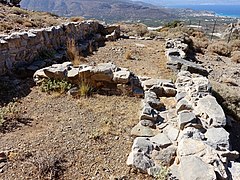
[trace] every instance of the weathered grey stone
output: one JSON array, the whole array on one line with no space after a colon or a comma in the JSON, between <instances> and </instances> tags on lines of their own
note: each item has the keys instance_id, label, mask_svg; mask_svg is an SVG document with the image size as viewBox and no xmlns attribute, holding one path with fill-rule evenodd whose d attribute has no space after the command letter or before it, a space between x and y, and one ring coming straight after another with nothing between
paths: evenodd
<instances>
[{"instance_id":1,"label":"weathered grey stone","mask_svg":"<svg viewBox=\"0 0 240 180\"><path fill-rule=\"evenodd\" d=\"M194 113L193 112L185 111L181 111L179 114L178 125L181 130L183 130L186 124L191 123L195 123L196 121L196 117Z\"/></svg>"},{"instance_id":2,"label":"weathered grey stone","mask_svg":"<svg viewBox=\"0 0 240 180\"><path fill-rule=\"evenodd\" d=\"M67 71L67 77L71 79L78 79L79 75L79 68L74 68L72 67L71 69Z\"/></svg>"},{"instance_id":3,"label":"weathered grey stone","mask_svg":"<svg viewBox=\"0 0 240 180\"><path fill-rule=\"evenodd\" d=\"M151 128L150 127L141 125L141 123L138 123L137 125L132 128L131 133L132 136L147 137L151 137L157 134L159 132L155 129Z\"/></svg>"},{"instance_id":4,"label":"weathered grey stone","mask_svg":"<svg viewBox=\"0 0 240 180\"><path fill-rule=\"evenodd\" d=\"M186 127L179 135L178 141L179 141L184 138L191 138L197 140L204 140L205 138L205 137L202 131L201 130L194 127Z\"/></svg>"},{"instance_id":5,"label":"weathered grey stone","mask_svg":"<svg viewBox=\"0 0 240 180\"><path fill-rule=\"evenodd\" d=\"M150 91L145 91L145 94L144 99L145 103L149 104L151 107L157 110L160 110L163 106L164 108L164 104L160 102L160 100L154 92Z\"/></svg>"},{"instance_id":6,"label":"weathered grey stone","mask_svg":"<svg viewBox=\"0 0 240 180\"><path fill-rule=\"evenodd\" d=\"M206 118L207 123L209 127L222 127L226 125L226 118L223 110L219 104L217 102L215 98L216 97L210 96L212 95L207 95L199 100L195 109L196 113L200 116L203 116L203 118Z\"/></svg>"},{"instance_id":7,"label":"weathered grey stone","mask_svg":"<svg viewBox=\"0 0 240 180\"><path fill-rule=\"evenodd\" d=\"M210 128L208 129L207 130L205 134L204 134L207 139L207 143L213 147L218 150L228 150L230 148L229 137L229 133L223 128Z\"/></svg>"},{"instance_id":8,"label":"weathered grey stone","mask_svg":"<svg viewBox=\"0 0 240 180\"><path fill-rule=\"evenodd\" d=\"M169 171L170 177L168 178L173 179L180 180L181 177L180 176L179 172L178 168L179 170L179 165L175 164L173 164L169 167Z\"/></svg>"},{"instance_id":9,"label":"weathered grey stone","mask_svg":"<svg viewBox=\"0 0 240 180\"><path fill-rule=\"evenodd\" d=\"M163 79L156 79L148 78L144 80L143 78L142 82L142 86L144 90L145 91L149 90L151 87L155 86L159 87L164 85L165 84L171 83L172 84L171 80Z\"/></svg>"},{"instance_id":10,"label":"weathered grey stone","mask_svg":"<svg viewBox=\"0 0 240 180\"><path fill-rule=\"evenodd\" d=\"M113 81L116 83L122 84L126 84L130 81L129 80L131 74L130 71L125 71L127 70L123 71L122 70L120 71L114 72L113 75Z\"/></svg>"},{"instance_id":11,"label":"weathered grey stone","mask_svg":"<svg viewBox=\"0 0 240 180\"><path fill-rule=\"evenodd\" d=\"M140 124L143 126L151 127L152 128L156 128L156 127L155 123L151 120L140 120Z\"/></svg>"},{"instance_id":12,"label":"weathered grey stone","mask_svg":"<svg viewBox=\"0 0 240 180\"><path fill-rule=\"evenodd\" d=\"M194 156L189 156L185 157L182 157L180 163L179 169L180 175L182 180L217 180L216 175L212 166L205 163L199 158Z\"/></svg>"},{"instance_id":13,"label":"weathered grey stone","mask_svg":"<svg viewBox=\"0 0 240 180\"><path fill-rule=\"evenodd\" d=\"M184 98L187 94L186 92L180 91L182 92L177 92L176 96L175 97L175 98L177 102Z\"/></svg>"},{"instance_id":14,"label":"weathered grey stone","mask_svg":"<svg viewBox=\"0 0 240 180\"><path fill-rule=\"evenodd\" d=\"M178 113L184 110L189 110L189 111L193 110L193 108L190 103L189 101L188 101L184 98L182 99L177 103L176 108L176 112Z\"/></svg>"},{"instance_id":15,"label":"weathered grey stone","mask_svg":"<svg viewBox=\"0 0 240 180\"><path fill-rule=\"evenodd\" d=\"M169 56L167 64L167 67L175 71L180 71L178 70L185 71L189 71L191 73L195 73L200 74L204 76L207 76L208 75L208 71L199 65L193 62L188 61L180 58L176 56Z\"/></svg>"},{"instance_id":16,"label":"weathered grey stone","mask_svg":"<svg viewBox=\"0 0 240 180\"><path fill-rule=\"evenodd\" d=\"M144 103L144 105L140 116L140 120L149 120L156 121L158 117L159 116L158 111L157 111L151 107L148 103Z\"/></svg>"},{"instance_id":17,"label":"weathered grey stone","mask_svg":"<svg viewBox=\"0 0 240 180\"><path fill-rule=\"evenodd\" d=\"M161 168L159 166L155 165L155 166L148 168L147 171L148 174L153 177L157 177L161 171Z\"/></svg>"},{"instance_id":18,"label":"weathered grey stone","mask_svg":"<svg viewBox=\"0 0 240 180\"><path fill-rule=\"evenodd\" d=\"M231 161L229 164L229 165L228 169L231 174L231 176L232 180L239 180L240 174L240 163L239 162L235 162Z\"/></svg>"},{"instance_id":19,"label":"weathered grey stone","mask_svg":"<svg viewBox=\"0 0 240 180\"><path fill-rule=\"evenodd\" d=\"M172 56L174 56L184 58L186 57L186 53L180 49L176 48L171 48L166 50L166 55L167 57Z\"/></svg>"},{"instance_id":20,"label":"weathered grey stone","mask_svg":"<svg viewBox=\"0 0 240 180\"><path fill-rule=\"evenodd\" d=\"M167 87L163 86L164 91L163 92L164 96L169 97L175 97L175 96L177 93L176 89L171 87Z\"/></svg>"},{"instance_id":21,"label":"weathered grey stone","mask_svg":"<svg viewBox=\"0 0 240 180\"><path fill-rule=\"evenodd\" d=\"M168 125L167 134L167 135L171 141L176 141L179 135L179 130L176 128L170 125L169 127Z\"/></svg>"},{"instance_id":22,"label":"weathered grey stone","mask_svg":"<svg viewBox=\"0 0 240 180\"><path fill-rule=\"evenodd\" d=\"M169 147L162 149L158 150L160 151L154 150L153 149L152 156L151 154L152 159L158 161L156 162L161 162L161 164L168 167L173 164L174 160L176 156L176 153L177 147L173 146L169 146Z\"/></svg>"},{"instance_id":23,"label":"weathered grey stone","mask_svg":"<svg viewBox=\"0 0 240 180\"><path fill-rule=\"evenodd\" d=\"M134 151L130 153L127 160L127 164L128 166L132 166L146 173L148 171L146 170L152 167L155 166L155 163L147 156L142 152L138 152Z\"/></svg>"},{"instance_id":24,"label":"weathered grey stone","mask_svg":"<svg viewBox=\"0 0 240 180\"><path fill-rule=\"evenodd\" d=\"M138 137L136 138L135 139L133 143L132 150L132 151L143 152L145 154L149 154L153 151L154 147L153 144L148 138L144 137Z\"/></svg>"},{"instance_id":25,"label":"weathered grey stone","mask_svg":"<svg viewBox=\"0 0 240 180\"><path fill-rule=\"evenodd\" d=\"M74 96L78 96L79 94L79 88L75 87L73 88L72 88L66 93L69 95Z\"/></svg>"},{"instance_id":26,"label":"weathered grey stone","mask_svg":"<svg viewBox=\"0 0 240 180\"><path fill-rule=\"evenodd\" d=\"M158 85L154 85L148 90L153 92L158 96L156 97L160 97L164 96L164 91L163 86Z\"/></svg>"},{"instance_id":27,"label":"weathered grey stone","mask_svg":"<svg viewBox=\"0 0 240 180\"><path fill-rule=\"evenodd\" d=\"M164 148L172 144L171 140L163 133L160 133L155 136L150 138L150 141L158 146L158 147L163 148Z\"/></svg>"},{"instance_id":28,"label":"weathered grey stone","mask_svg":"<svg viewBox=\"0 0 240 180\"><path fill-rule=\"evenodd\" d=\"M67 76L68 69L71 68L72 64L71 62L66 62L62 64L55 64L49 67L44 68L43 70L45 74L46 74L48 78L58 79L62 80L66 78Z\"/></svg>"},{"instance_id":29,"label":"weathered grey stone","mask_svg":"<svg viewBox=\"0 0 240 180\"><path fill-rule=\"evenodd\" d=\"M101 81L112 82L113 78L113 71L114 73L117 67L114 64L110 63L101 63L99 64L93 68L93 75L91 77L92 80L97 81Z\"/></svg>"},{"instance_id":30,"label":"weathered grey stone","mask_svg":"<svg viewBox=\"0 0 240 180\"><path fill-rule=\"evenodd\" d=\"M206 147L206 146L203 141L191 139L192 138L185 139L185 138L181 140L178 145L177 154L179 157L186 156L195 155L199 153L204 151Z\"/></svg>"}]
</instances>

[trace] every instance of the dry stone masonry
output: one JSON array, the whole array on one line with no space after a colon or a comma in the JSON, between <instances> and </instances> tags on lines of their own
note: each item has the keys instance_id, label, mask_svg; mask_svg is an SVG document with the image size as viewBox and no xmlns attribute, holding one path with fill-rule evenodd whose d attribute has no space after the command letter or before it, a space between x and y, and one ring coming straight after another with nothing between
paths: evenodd
<instances>
[{"instance_id":1,"label":"dry stone masonry","mask_svg":"<svg viewBox=\"0 0 240 180\"><path fill-rule=\"evenodd\" d=\"M8 73L13 73L11 72L18 69L18 73L22 73L28 70L32 70L34 72L38 69L42 68L48 65L53 64L53 57L43 60L38 57L45 54L51 55L52 52L59 52L55 55L54 53L55 59L62 59L65 54L67 44L73 42L77 45L80 51L86 51L92 43L97 46L101 42L108 40L114 40L120 36L119 26L107 26L103 25L96 21L90 21L76 22L77 23L72 22L63 24L58 26L54 26L47 28L37 29L33 29L26 32L16 32L9 35L0 35L0 75Z\"/></svg>"},{"instance_id":2,"label":"dry stone masonry","mask_svg":"<svg viewBox=\"0 0 240 180\"><path fill-rule=\"evenodd\" d=\"M231 145L229 139L229 134L224 128L228 122L223 110L216 100L211 94L212 89L208 78L202 75L207 75L207 71L199 65L183 58L187 58L187 52L188 46L182 38L173 40L167 41L166 48L166 55L168 58L168 67L178 73L175 84L165 80L155 79L142 80L142 86L145 94L138 124L132 130L131 134L136 137L133 144L132 149L127 160L128 165L138 169L142 172L147 173L152 176L158 177L162 170L163 166L169 167L170 179L193 180L238 179L240 163L234 162L239 156L239 152L231 150ZM166 109L161 99L165 97L175 97L176 105L172 108Z\"/></svg>"}]
</instances>

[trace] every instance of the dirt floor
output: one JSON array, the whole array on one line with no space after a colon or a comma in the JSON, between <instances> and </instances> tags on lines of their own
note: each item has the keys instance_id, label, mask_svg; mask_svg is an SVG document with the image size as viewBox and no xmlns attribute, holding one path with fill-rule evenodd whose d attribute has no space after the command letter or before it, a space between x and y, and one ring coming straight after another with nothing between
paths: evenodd
<instances>
[{"instance_id":1,"label":"dirt floor","mask_svg":"<svg viewBox=\"0 0 240 180\"><path fill-rule=\"evenodd\" d=\"M7 95L12 95L16 93L20 93L18 100L14 103L18 110L19 116L17 121L9 119L9 124L5 124L5 129L2 129L0 135L1 151L8 151L8 157L7 162L0 174L0 179L98 179L152 179L127 167L126 163L127 157L131 149L133 139L130 135L131 128L138 123L141 99L139 98L123 96L107 96L96 94L89 98L83 98L75 99L69 96L56 93L49 94L41 92L40 87L34 86L30 79L19 85L18 92L2 94L8 101ZM165 67L166 63L166 59L164 55L164 43L159 41L124 40L120 40L116 42L109 42L92 55L86 58L89 63L107 62L112 61L117 65L123 67L127 67L138 75L147 76L158 78L174 78L173 74Z\"/></svg>"}]
</instances>

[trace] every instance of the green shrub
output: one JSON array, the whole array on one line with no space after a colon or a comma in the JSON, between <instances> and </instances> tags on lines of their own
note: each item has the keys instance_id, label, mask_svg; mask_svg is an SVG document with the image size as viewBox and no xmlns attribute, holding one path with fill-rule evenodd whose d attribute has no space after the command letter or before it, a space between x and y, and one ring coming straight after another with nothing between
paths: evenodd
<instances>
[{"instance_id":1,"label":"green shrub","mask_svg":"<svg viewBox=\"0 0 240 180\"><path fill-rule=\"evenodd\" d=\"M16 102L10 102L8 105L0 108L0 125L4 122L5 118L9 117L16 118L18 117L19 112L16 107Z\"/></svg>"},{"instance_id":2,"label":"green shrub","mask_svg":"<svg viewBox=\"0 0 240 180\"><path fill-rule=\"evenodd\" d=\"M167 180L169 176L169 171L167 167L160 165L160 169L161 168L159 172L156 174L155 178L158 180Z\"/></svg>"},{"instance_id":3,"label":"green shrub","mask_svg":"<svg viewBox=\"0 0 240 180\"><path fill-rule=\"evenodd\" d=\"M56 80L50 79L46 79L42 82L41 86L41 90L44 92L49 92L53 91L61 93L63 93L67 91L72 88L72 84L64 80Z\"/></svg>"},{"instance_id":4,"label":"green shrub","mask_svg":"<svg viewBox=\"0 0 240 180\"><path fill-rule=\"evenodd\" d=\"M163 26L165 27L174 28L182 25L182 23L183 22L176 20L173 21L168 23Z\"/></svg>"}]
</instances>

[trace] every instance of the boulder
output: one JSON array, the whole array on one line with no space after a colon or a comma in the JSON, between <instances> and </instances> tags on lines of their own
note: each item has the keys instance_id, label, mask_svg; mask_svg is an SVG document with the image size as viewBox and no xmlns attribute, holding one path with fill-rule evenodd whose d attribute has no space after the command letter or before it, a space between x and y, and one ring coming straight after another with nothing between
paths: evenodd
<instances>
[{"instance_id":1,"label":"boulder","mask_svg":"<svg viewBox=\"0 0 240 180\"><path fill-rule=\"evenodd\" d=\"M128 166L132 166L146 173L148 169L156 165L155 164L150 158L151 157L149 157L142 152L132 151L129 155L127 160L127 164Z\"/></svg>"},{"instance_id":2,"label":"boulder","mask_svg":"<svg viewBox=\"0 0 240 180\"><path fill-rule=\"evenodd\" d=\"M179 114L178 119L179 117L178 122L179 129L183 130L186 124L191 123L196 123L197 121L196 122L196 117L194 113L189 111L181 111Z\"/></svg>"},{"instance_id":3,"label":"boulder","mask_svg":"<svg viewBox=\"0 0 240 180\"><path fill-rule=\"evenodd\" d=\"M154 144L161 148L165 148L173 143L171 141L167 136L167 135L163 133L160 133L156 135L155 136L150 138L150 141Z\"/></svg>"},{"instance_id":4,"label":"boulder","mask_svg":"<svg viewBox=\"0 0 240 180\"><path fill-rule=\"evenodd\" d=\"M163 106L164 108L164 104L160 102L160 100L154 92L150 91L145 91L145 93L144 100L146 104L148 104L153 108L157 110L160 110Z\"/></svg>"},{"instance_id":5,"label":"boulder","mask_svg":"<svg viewBox=\"0 0 240 180\"><path fill-rule=\"evenodd\" d=\"M203 135L204 129L198 129L194 127L187 127L179 134L178 141L179 141L184 138L191 138L195 140L204 140L205 138L204 133Z\"/></svg>"},{"instance_id":6,"label":"boulder","mask_svg":"<svg viewBox=\"0 0 240 180\"><path fill-rule=\"evenodd\" d=\"M150 137L154 136L159 132L155 129L151 128L150 127L141 125L140 121L137 125L132 128L131 133L132 136L145 137Z\"/></svg>"},{"instance_id":7,"label":"boulder","mask_svg":"<svg viewBox=\"0 0 240 180\"><path fill-rule=\"evenodd\" d=\"M93 75L91 77L92 80L95 81L102 81L109 82L111 83L113 79L113 71L114 73L117 67L114 64L110 63L101 63L99 64L93 68L92 73L93 71Z\"/></svg>"},{"instance_id":8,"label":"boulder","mask_svg":"<svg viewBox=\"0 0 240 180\"><path fill-rule=\"evenodd\" d=\"M161 165L166 166L168 167L172 165L174 161L175 160L177 147L172 145L170 146L166 147L168 148L160 149L159 151L155 150L153 150L152 155L151 154L152 159L157 161L162 163L161 164Z\"/></svg>"},{"instance_id":9,"label":"boulder","mask_svg":"<svg viewBox=\"0 0 240 180\"><path fill-rule=\"evenodd\" d=\"M178 114L182 111L187 110L192 111L193 109L193 108L189 101L184 98L182 99L177 103L176 107L176 111Z\"/></svg>"},{"instance_id":10,"label":"boulder","mask_svg":"<svg viewBox=\"0 0 240 180\"><path fill-rule=\"evenodd\" d=\"M167 67L173 70L174 71L178 72L179 71L189 71L191 73L195 73L200 74L204 76L206 76L208 75L208 71L206 69L199 65L193 62L182 59L176 56L169 56L167 64Z\"/></svg>"},{"instance_id":11,"label":"boulder","mask_svg":"<svg viewBox=\"0 0 240 180\"><path fill-rule=\"evenodd\" d=\"M220 127L221 128L211 128L207 129L206 133L204 134L207 139L207 143L213 147L214 148L218 150L229 150L230 146L229 139L229 134L225 129Z\"/></svg>"},{"instance_id":12,"label":"boulder","mask_svg":"<svg viewBox=\"0 0 240 180\"><path fill-rule=\"evenodd\" d=\"M239 162L235 162L231 161L229 164L229 165L228 169L231 175L232 180L238 180L240 176L239 177L240 173L240 163Z\"/></svg>"},{"instance_id":13,"label":"boulder","mask_svg":"<svg viewBox=\"0 0 240 180\"><path fill-rule=\"evenodd\" d=\"M154 108L152 108L148 103L144 103L144 105L140 116L140 120L151 120L155 122L159 116L158 110L157 112Z\"/></svg>"},{"instance_id":14,"label":"boulder","mask_svg":"<svg viewBox=\"0 0 240 180\"><path fill-rule=\"evenodd\" d=\"M172 141L176 141L179 135L179 130L171 125L169 125L167 129L167 134L168 138Z\"/></svg>"},{"instance_id":15,"label":"boulder","mask_svg":"<svg viewBox=\"0 0 240 180\"><path fill-rule=\"evenodd\" d=\"M182 180L217 180L216 175L212 166L205 163L199 158L194 156L185 156L187 157L182 157L180 162L179 169L180 175Z\"/></svg>"},{"instance_id":16,"label":"boulder","mask_svg":"<svg viewBox=\"0 0 240 180\"><path fill-rule=\"evenodd\" d=\"M195 107L196 114L199 116L200 116L205 119L209 127L222 127L226 125L226 118L223 110L214 97L210 95L207 95L199 100L197 104L197 107Z\"/></svg>"},{"instance_id":17,"label":"boulder","mask_svg":"<svg viewBox=\"0 0 240 180\"><path fill-rule=\"evenodd\" d=\"M154 147L153 144L148 138L144 137L138 137L136 138L135 139L133 143L132 150L132 151L143 152L145 154L149 154L153 151Z\"/></svg>"},{"instance_id":18,"label":"boulder","mask_svg":"<svg viewBox=\"0 0 240 180\"><path fill-rule=\"evenodd\" d=\"M131 71L124 70L120 70L122 71L117 71L113 73L113 81L118 84L127 84L129 82L131 73L129 72Z\"/></svg>"}]
</instances>

